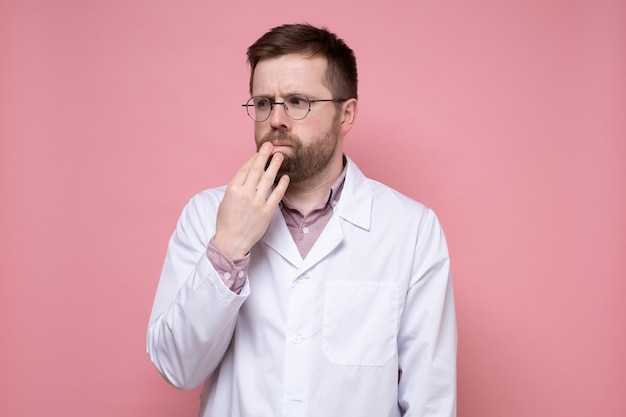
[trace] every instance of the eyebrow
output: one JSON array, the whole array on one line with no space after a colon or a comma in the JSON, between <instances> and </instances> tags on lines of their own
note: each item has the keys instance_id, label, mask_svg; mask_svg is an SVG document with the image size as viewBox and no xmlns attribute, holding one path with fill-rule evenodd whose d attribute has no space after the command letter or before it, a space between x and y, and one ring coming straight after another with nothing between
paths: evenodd
<instances>
[{"instance_id":1,"label":"eyebrow","mask_svg":"<svg viewBox=\"0 0 626 417\"><path fill-rule=\"evenodd\" d=\"M312 100L316 98L315 94L314 96L299 92L292 92L281 96L283 100L288 97L293 96L302 96L307 98L308 99ZM251 97L263 97L268 99L273 102L277 101L276 100L276 95L270 95L258 94Z\"/></svg>"}]
</instances>

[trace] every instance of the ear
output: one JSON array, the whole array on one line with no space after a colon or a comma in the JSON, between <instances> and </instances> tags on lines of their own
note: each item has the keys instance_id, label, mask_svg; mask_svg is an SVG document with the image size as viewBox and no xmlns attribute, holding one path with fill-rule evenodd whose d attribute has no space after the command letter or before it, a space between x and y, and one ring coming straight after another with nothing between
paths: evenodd
<instances>
[{"instance_id":1,"label":"ear","mask_svg":"<svg viewBox=\"0 0 626 417\"><path fill-rule=\"evenodd\" d=\"M355 121L358 110L358 102L356 98L352 98L343 103L341 110L340 127L340 132L341 136L346 135L351 129Z\"/></svg>"}]
</instances>

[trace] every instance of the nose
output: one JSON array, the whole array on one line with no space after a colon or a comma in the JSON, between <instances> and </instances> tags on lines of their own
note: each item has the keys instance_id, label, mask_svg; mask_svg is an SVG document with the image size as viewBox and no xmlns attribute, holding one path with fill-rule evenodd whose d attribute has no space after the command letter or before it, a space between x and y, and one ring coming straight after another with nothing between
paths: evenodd
<instances>
[{"instance_id":1,"label":"nose","mask_svg":"<svg viewBox=\"0 0 626 417\"><path fill-rule=\"evenodd\" d=\"M282 128L288 128L290 124L291 119L287 116L284 103L274 103L273 106L272 112L270 116L270 123L271 127L275 129Z\"/></svg>"}]
</instances>

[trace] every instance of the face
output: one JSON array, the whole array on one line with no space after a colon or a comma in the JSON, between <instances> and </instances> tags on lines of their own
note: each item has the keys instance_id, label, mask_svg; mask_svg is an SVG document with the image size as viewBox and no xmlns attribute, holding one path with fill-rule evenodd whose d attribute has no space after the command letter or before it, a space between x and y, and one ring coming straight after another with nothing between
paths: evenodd
<instances>
[{"instance_id":1,"label":"face","mask_svg":"<svg viewBox=\"0 0 626 417\"><path fill-rule=\"evenodd\" d=\"M288 117L282 105L275 105L269 119L263 122L255 122L255 140L258 150L263 143L270 141L274 146L274 153L279 152L285 156L278 178L284 174L289 175L291 183L301 183L323 174L335 163L342 160L341 131L340 113L334 103L328 102L311 103L311 110L303 120L293 120ZM258 63L254 70L252 96L265 96L276 102L283 102L285 97L291 94L302 94L311 99L333 99L331 92L323 83L327 63L324 57L307 57L300 55L290 54L278 58L265 60Z\"/></svg>"}]
</instances>

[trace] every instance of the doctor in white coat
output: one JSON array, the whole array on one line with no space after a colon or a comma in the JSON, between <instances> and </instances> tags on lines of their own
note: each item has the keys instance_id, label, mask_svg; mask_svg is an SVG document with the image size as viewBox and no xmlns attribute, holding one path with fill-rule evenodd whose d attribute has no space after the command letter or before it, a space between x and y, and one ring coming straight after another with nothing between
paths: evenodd
<instances>
[{"instance_id":1,"label":"doctor in white coat","mask_svg":"<svg viewBox=\"0 0 626 417\"><path fill-rule=\"evenodd\" d=\"M444 234L432 210L365 176L343 152L343 141L357 117L356 62L351 48L329 31L301 24L275 27L249 48L251 98L244 106L254 122L257 152L242 166L228 186L204 191L194 196L184 209L170 241L149 324L146 348L155 367L170 384L185 390L204 384L200 408L200 416L277 417L386 416L447 417L456 416L456 325L449 259Z\"/></svg>"}]
</instances>

